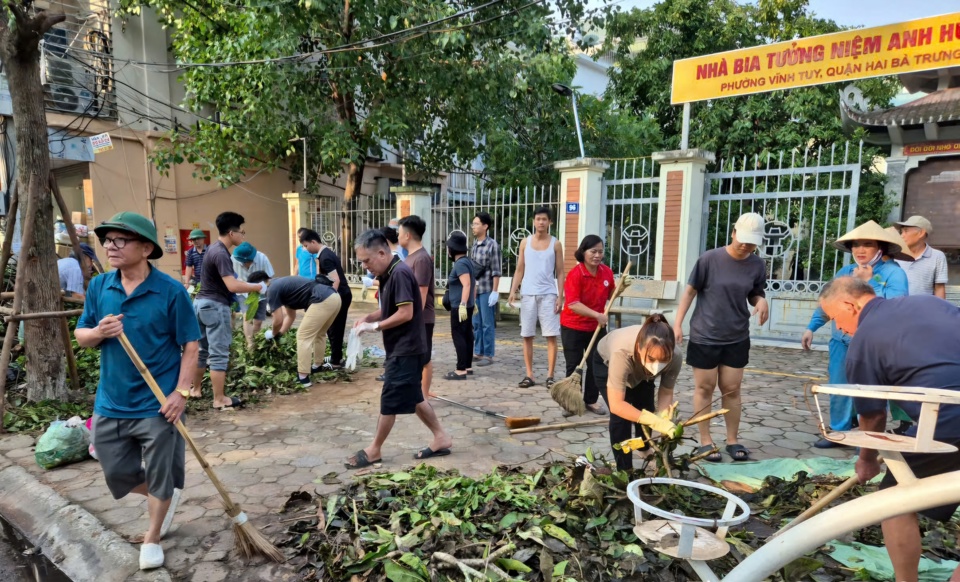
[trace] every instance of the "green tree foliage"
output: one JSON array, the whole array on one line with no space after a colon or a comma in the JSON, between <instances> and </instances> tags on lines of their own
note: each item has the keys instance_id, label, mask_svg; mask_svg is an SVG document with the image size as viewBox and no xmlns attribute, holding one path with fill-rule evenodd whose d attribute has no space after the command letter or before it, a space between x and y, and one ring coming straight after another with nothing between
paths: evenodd
<instances>
[{"instance_id":1,"label":"green tree foliage","mask_svg":"<svg viewBox=\"0 0 960 582\"><path fill-rule=\"evenodd\" d=\"M682 107L670 104L672 65L675 60L839 31L844 29L832 21L818 18L810 12L807 0L759 0L755 3L740 3L733 0L665 0L646 9L614 13L608 20L608 48L616 51L618 68L611 73L610 96L638 115L651 115L660 127L667 149L679 146ZM768 152L799 150L848 141L858 141L863 133L846 134L842 126L839 101L840 83L816 86L694 103L691 109L690 145L716 152L718 158L759 155L762 160ZM858 220L874 219L883 222L891 206L883 194L883 176L873 171L874 157L884 154L879 148L864 148ZM872 104L886 107L900 86L896 79L888 77L856 82Z\"/></svg>"},{"instance_id":2,"label":"green tree foliage","mask_svg":"<svg viewBox=\"0 0 960 582\"><path fill-rule=\"evenodd\" d=\"M219 112L220 124L203 122L179 134L155 160L161 168L186 160L198 163L198 175L227 184L253 168L274 168L289 160L299 165L300 153L291 138L307 137L309 189L316 188L318 176L347 174L345 199L349 202L358 191L368 153L379 153L382 142L412 153L406 160L409 169L430 173L450 169L455 160L471 160L484 152L484 138L498 112L493 107L512 101L529 89L523 72L528 63L548 60L567 49L555 39L552 20L575 20L584 14L581 4L572 0L536 3L520 0L462 0L304 0L285 2L250 0L181 2L174 0L146 0L171 31L171 49L177 61L192 63L225 63L272 60L240 65L185 68L181 78L187 89L186 107L196 111L211 107ZM138 13L141 0L121 0L121 11Z\"/></svg>"}]
</instances>

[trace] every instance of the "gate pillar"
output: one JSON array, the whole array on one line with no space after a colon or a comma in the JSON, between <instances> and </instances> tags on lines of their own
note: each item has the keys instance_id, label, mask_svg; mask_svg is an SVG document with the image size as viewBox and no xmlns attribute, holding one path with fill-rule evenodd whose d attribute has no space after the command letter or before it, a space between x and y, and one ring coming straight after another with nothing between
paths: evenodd
<instances>
[{"instance_id":1,"label":"gate pillar","mask_svg":"<svg viewBox=\"0 0 960 582\"><path fill-rule=\"evenodd\" d=\"M692 268L700 253L701 245L701 231L704 209L704 185L706 166L715 160L715 154L700 148L652 153L653 160L660 165L660 179L655 267L654 278L660 281L679 281L678 290L682 290ZM676 310L677 298L660 300L659 307Z\"/></svg>"},{"instance_id":2,"label":"gate pillar","mask_svg":"<svg viewBox=\"0 0 960 582\"><path fill-rule=\"evenodd\" d=\"M569 272L576 264L574 253L583 237L590 233L603 237L604 229L604 200L602 183L603 175L609 165L601 160L590 158L577 158L554 163L554 168L560 172L560 215L554 219L558 225L558 237L563 246L565 272Z\"/></svg>"},{"instance_id":3,"label":"gate pillar","mask_svg":"<svg viewBox=\"0 0 960 582\"><path fill-rule=\"evenodd\" d=\"M435 256L435 252L442 250L445 254L445 249L432 247L432 201L433 191L420 186L402 186L398 187L391 187L390 191L396 195L396 215L398 219L413 215L418 216L426 222L426 229L421 242L423 246L431 256ZM446 233L438 233L439 237L444 237ZM436 243L441 244L446 241L440 240ZM470 236L468 228L467 236L469 240Z\"/></svg>"},{"instance_id":4,"label":"gate pillar","mask_svg":"<svg viewBox=\"0 0 960 582\"><path fill-rule=\"evenodd\" d=\"M298 266L296 257L296 253L299 243L297 232L300 228L313 228L310 218L309 213L310 206L309 202L316 198L301 192L289 192L281 194L287 203L288 231L287 238L289 246L290 275L298 275Z\"/></svg>"}]
</instances>

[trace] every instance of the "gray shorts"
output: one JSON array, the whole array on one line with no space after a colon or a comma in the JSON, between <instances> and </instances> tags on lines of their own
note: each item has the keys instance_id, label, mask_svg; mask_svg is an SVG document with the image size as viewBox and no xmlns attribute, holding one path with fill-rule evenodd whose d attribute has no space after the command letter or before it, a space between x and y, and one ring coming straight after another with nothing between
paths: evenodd
<instances>
[{"instance_id":1,"label":"gray shorts","mask_svg":"<svg viewBox=\"0 0 960 582\"><path fill-rule=\"evenodd\" d=\"M183 489L185 477L185 443L175 426L160 416L142 419L118 419L94 415L93 426L93 443L99 458L107 485L115 499L123 498L139 485L146 483L149 494L157 499L164 500L171 498L174 488Z\"/></svg>"},{"instance_id":2,"label":"gray shorts","mask_svg":"<svg viewBox=\"0 0 960 582\"><path fill-rule=\"evenodd\" d=\"M199 345L198 368L205 369L209 363L210 370L219 371L227 371L229 360L229 352L232 341L232 318L230 306L208 299L196 299L194 303L194 310L200 327L201 335Z\"/></svg>"},{"instance_id":3,"label":"gray shorts","mask_svg":"<svg viewBox=\"0 0 960 582\"><path fill-rule=\"evenodd\" d=\"M556 301L558 297L555 293L546 295L522 295L520 309L521 337L534 337L536 333L536 325L539 320L542 337L556 337L560 335L560 314L555 312Z\"/></svg>"}]
</instances>

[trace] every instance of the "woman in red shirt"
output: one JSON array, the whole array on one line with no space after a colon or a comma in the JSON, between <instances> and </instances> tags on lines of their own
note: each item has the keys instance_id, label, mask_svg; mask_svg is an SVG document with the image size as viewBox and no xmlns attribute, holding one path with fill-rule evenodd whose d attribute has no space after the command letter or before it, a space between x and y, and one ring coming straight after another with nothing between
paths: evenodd
<instances>
[{"instance_id":1,"label":"woman in red shirt","mask_svg":"<svg viewBox=\"0 0 960 582\"><path fill-rule=\"evenodd\" d=\"M590 234L583 238L575 254L578 264L567 274L564 289L565 304L561 313L561 339L566 366L566 375L570 376L579 364L599 324L600 330L597 342L606 335L607 317L604 313L606 303L615 288L613 271L603 263L604 245L600 236ZM602 404L598 402L599 392L591 372L585 373L584 400L587 410L599 415L607 414ZM597 356L595 343L587 362L587 370L592 370Z\"/></svg>"}]
</instances>

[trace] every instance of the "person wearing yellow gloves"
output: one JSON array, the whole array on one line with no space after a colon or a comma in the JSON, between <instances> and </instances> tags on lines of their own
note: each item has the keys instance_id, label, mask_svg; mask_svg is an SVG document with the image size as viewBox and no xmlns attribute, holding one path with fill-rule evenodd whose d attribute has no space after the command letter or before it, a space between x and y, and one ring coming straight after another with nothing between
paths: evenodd
<instances>
[{"instance_id":1,"label":"person wearing yellow gloves","mask_svg":"<svg viewBox=\"0 0 960 582\"><path fill-rule=\"evenodd\" d=\"M463 232L453 231L446 242L449 257L453 263L447 286L451 312L451 330L457 358L456 370L447 373L444 378L448 380L464 380L473 373L472 367L474 336L472 320L475 303L476 272L472 261L467 255L468 250L466 236Z\"/></svg>"}]
</instances>

